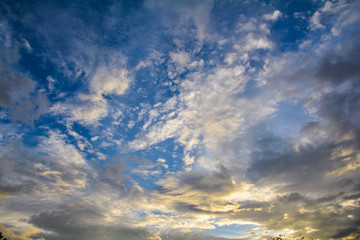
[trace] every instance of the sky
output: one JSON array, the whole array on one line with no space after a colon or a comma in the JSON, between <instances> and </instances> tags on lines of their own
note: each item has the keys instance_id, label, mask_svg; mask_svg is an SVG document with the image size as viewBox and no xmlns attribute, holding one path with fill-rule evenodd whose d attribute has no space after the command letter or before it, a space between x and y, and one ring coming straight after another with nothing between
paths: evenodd
<instances>
[{"instance_id":1,"label":"sky","mask_svg":"<svg viewBox=\"0 0 360 240\"><path fill-rule=\"evenodd\" d=\"M360 1L300 0L242 0L147 0L141 1L51 0L0 0L0 231L10 240L81 240L90 239L113 240L182 240L268 239L283 234L287 240L303 236L307 239L331 239L354 240L360 238Z\"/></svg>"}]
</instances>

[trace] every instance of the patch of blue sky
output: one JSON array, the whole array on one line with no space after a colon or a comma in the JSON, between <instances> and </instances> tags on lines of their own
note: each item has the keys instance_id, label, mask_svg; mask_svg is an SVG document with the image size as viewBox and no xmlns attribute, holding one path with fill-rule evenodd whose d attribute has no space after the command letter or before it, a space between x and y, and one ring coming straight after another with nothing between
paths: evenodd
<instances>
[{"instance_id":1,"label":"patch of blue sky","mask_svg":"<svg viewBox=\"0 0 360 240\"><path fill-rule=\"evenodd\" d=\"M319 7L322 3L322 1L301 1L298 0L294 1L284 2L280 1L276 2L272 2L273 6L281 12L283 16L273 23L271 27L271 38L276 42L279 49L281 51L297 50L299 45L308 35L310 31L309 25L309 21L311 17L314 13Z\"/></svg>"},{"instance_id":2,"label":"patch of blue sky","mask_svg":"<svg viewBox=\"0 0 360 240\"><path fill-rule=\"evenodd\" d=\"M202 44L201 51L197 52L193 55L196 60L202 60L204 61L204 65L209 67L211 64L211 62L218 63L223 60L224 56L224 55L228 50L226 47L230 48L232 45L231 46L224 44L225 45L220 45L219 43L211 41L206 41Z\"/></svg>"},{"instance_id":3,"label":"patch of blue sky","mask_svg":"<svg viewBox=\"0 0 360 240\"><path fill-rule=\"evenodd\" d=\"M173 213L167 212L163 212L158 210L154 210L150 212L151 214L165 216L177 216Z\"/></svg>"},{"instance_id":4,"label":"patch of blue sky","mask_svg":"<svg viewBox=\"0 0 360 240\"><path fill-rule=\"evenodd\" d=\"M250 67L250 71L252 72L248 72L250 76L254 75L252 73L258 72L253 70L260 70L263 68L265 61L267 55L269 51L268 49L256 49L251 55L251 57L248 62Z\"/></svg>"},{"instance_id":5,"label":"patch of blue sky","mask_svg":"<svg viewBox=\"0 0 360 240\"><path fill-rule=\"evenodd\" d=\"M166 102L167 99L173 97L176 92L172 91L171 87L173 83L168 77L165 73L155 78L149 74L144 74L138 77L138 79L135 83L134 90L136 89L135 95L131 97L131 102L128 102L130 106L138 105L142 103L154 105L160 102ZM159 68L164 68L166 67L160 64Z\"/></svg>"},{"instance_id":6,"label":"patch of blue sky","mask_svg":"<svg viewBox=\"0 0 360 240\"><path fill-rule=\"evenodd\" d=\"M232 239L246 237L252 237L248 235L252 234L250 232L250 231L255 228L259 226L258 225L252 224L246 224L242 225L234 224L230 224L232 225L218 226L217 225L216 229L208 229L202 230L205 232L204 233L217 237Z\"/></svg>"},{"instance_id":7,"label":"patch of blue sky","mask_svg":"<svg viewBox=\"0 0 360 240\"><path fill-rule=\"evenodd\" d=\"M128 156L127 155L128 159L124 160L126 168L122 174L127 177L127 184L133 185L134 183L144 189L149 190L157 189L159 186L156 184L157 180L164 177L166 172L159 164L153 163L145 159L139 158L135 155Z\"/></svg>"},{"instance_id":8,"label":"patch of blue sky","mask_svg":"<svg viewBox=\"0 0 360 240\"><path fill-rule=\"evenodd\" d=\"M73 78L68 78L70 77L64 75L62 71L64 69L59 69L54 63L49 61L42 56L42 51L35 47L32 47L33 50L30 52L25 49L21 49L19 53L21 57L18 64L18 68L23 72L30 76L32 80L36 82L36 89L43 89L47 92L47 97L51 102L55 102L73 96L77 94L79 90L83 91L83 84L86 80L83 73ZM68 64L69 70L73 72L75 76L76 69L74 68L75 64Z\"/></svg>"},{"instance_id":9,"label":"patch of blue sky","mask_svg":"<svg viewBox=\"0 0 360 240\"><path fill-rule=\"evenodd\" d=\"M164 141L154 145L149 148L144 150L136 151L135 153L138 157L142 159L146 159L154 163L157 163L159 159L164 159L167 166L164 170L174 172L181 171L184 165L182 159L184 151L184 146L183 146L175 141L174 138L169 138Z\"/></svg>"},{"instance_id":10,"label":"patch of blue sky","mask_svg":"<svg viewBox=\"0 0 360 240\"><path fill-rule=\"evenodd\" d=\"M51 131L57 131L61 134L66 134L66 126L62 124L55 120L54 119L56 118L46 118L42 116L39 120L35 121L34 122L34 126L29 128L30 127L23 127L18 131L22 133L23 137L23 142L24 146L31 147L35 147L43 140L42 137L48 135L50 130Z\"/></svg>"},{"instance_id":11,"label":"patch of blue sky","mask_svg":"<svg viewBox=\"0 0 360 240\"><path fill-rule=\"evenodd\" d=\"M7 109L8 108L3 107L0 107L0 123L4 124L8 124L11 123Z\"/></svg>"},{"instance_id":12,"label":"patch of blue sky","mask_svg":"<svg viewBox=\"0 0 360 240\"><path fill-rule=\"evenodd\" d=\"M237 26L238 20L245 18L245 15L252 16L254 17L254 13L258 12L259 6L250 2L239 1L235 1L231 4L229 4L225 1L215 1L211 12L211 16L210 20L213 27L212 30L219 33L224 37L228 37L235 30Z\"/></svg>"},{"instance_id":13,"label":"patch of blue sky","mask_svg":"<svg viewBox=\"0 0 360 240\"><path fill-rule=\"evenodd\" d=\"M257 96L257 95L261 90L262 89L258 86L258 82L254 80L250 80L246 83L244 91L241 92L236 94L235 97L238 98L246 98L250 99Z\"/></svg>"},{"instance_id":14,"label":"patch of blue sky","mask_svg":"<svg viewBox=\"0 0 360 240\"><path fill-rule=\"evenodd\" d=\"M87 141L91 141L92 135L90 129L76 122L75 121L72 125L71 123L70 130L68 126L67 128L67 132L66 133L70 139L74 141L79 140L79 137L84 139ZM71 131L74 131L76 134L72 134ZM76 135L77 133L79 135Z\"/></svg>"},{"instance_id":15,"label":"patch of blue sky","mask_svg":"<svg viewBox=\"0 0 360 240\"><path fill-rule=\"evenodd\" d=\"M168 212L164 212L157 210L153 210L151 211L138 211L137 214L138 215L136 219L140 221L141 220L149 216L157 215L158 216L162 216L171 217L176 216L175 214ZM147 226L151 226L156 227L158 226L155 224L151 224Z\"/></svg>"},{"instance_id":16,"label":"patch of blue sky","mask_svg":"<svg viewBox=\"0 0 360 240\"><path fill-rule=\"evenodd\" d=\"M282 101L277 104L277 111L271 116L267 120L267 125L270 131L280 136L283 136L287 138L295 138L299 136L301 129L305 123L312 120L311 116L309 114L305 108L301 101L295 100L290 100L288 101Z\"/></svg>"}]
</instances>

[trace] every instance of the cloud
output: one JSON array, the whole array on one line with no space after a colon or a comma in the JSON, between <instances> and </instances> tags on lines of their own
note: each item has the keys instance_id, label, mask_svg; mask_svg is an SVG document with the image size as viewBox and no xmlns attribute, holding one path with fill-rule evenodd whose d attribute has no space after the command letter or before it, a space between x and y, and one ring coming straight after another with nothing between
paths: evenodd
<instances>
[{"instance_id":1,"label":"cloud","mask_svg":"<svg viewBox=\"0 0 360 240\"><path fill-rule=\"evenodd\" d=\"M310 20L311 26L312 29L314 30L318 29L325 28L320 22L320 17L321 15L319 11L316 11L313 16L312 16Z\"/></svg>"},{"instance_id":2,"label":"cloud","mask_svg":"<svg viewBox=\"0 0 360 240\"><path fill-rule=\"evenodd\" d=\"M31 80L28 76L14 70L5 59L1 58L0 61L0 107L5 108L9 119L26 123L31 123L36 120L47 110L49 103L46 95L38 89L35 82Z\"/></svg>"},{"instance_id":3,"label":"cloud","mask_svg":"<svg viewBox=\"0 0 360 240\"><path fill-rule=\"evenodd\" d=\"M65 100L65 102L59 102L50 107L50 112L55 115L61 115L65 117L65 119L71 122L78 122L85 125L98 125L99 121L107 117L110 110L108 100L103 96L116 95L122 95L129 87L129 85L132 80L128 71L124 68L119 68L116 63L112 63L107 66L99 66L89 81L88 90L90 94L79 93L69 100ZM116 61L122 61L121 57L120 60L116 59Z\"/></svg>"},{"instance_id":4,"label":"cloud","mask_svg":"<svg viewBox=\"0 0 360 240\"><path fill-rule=\"evenodd\" d=\"M71 122L78 122L85 125L94 125L98 124L98 121L106 117L108 113L108 109L107 102L102 96L98 96L84 95L81 94L74 98L75 99L68 100L63 103L56 103L51 106L49 110L52 114L57 115L61 115L67 120Z\"/></svg>"},{"instance_id":5,"label":"cloud","mask_svg":"<svg viewBox=\"0 0 360 240\"><path fill-rule=\"evenodd\" d=\"M254 161L248 170L249 177L255 180L267 181L274 184L279 183L285 183L282 188L295 190L297 189L309 192L317 192L318 186L323 184L331 179L325 179L327 173L333 171L338 166L339 162L331 161L332 147L332 143L322 146L315 147L310 145L304 146L302 148L294 149L291 146L284 150L281 150L284 139L264 139L259 143L261 147L258 151L254 152L252 157ZM317 182L317 186L312 186L311 182Z\"/></svg>"},{"instance_id":6,"label":"cloud","mask_svg":"<svg viewBox=\"0 0 360 240\"><path fill-rule=\"evenodd\" d=\"M169 206L179 211L190 213L195 217L207 211L222 217L221 212L228 211L234 214L229 222L244 221L255 222L267 229L294 229L293 236L304 230L307 236L325 238L349 236L358 229L351 226L358 218L349 214L354 209L357 196L356 181L347 188L355 198L348 203L345 199L349 198L343 191L342 181L352 181L358 165L357 128L356 124L358 87L356 82L359 77L350 63L356 61L357 47L350 39L349 44L338 45L335 53L327 50L332 43L321 42L311 48L322 47L320 51L314 53L305 51L294 53L288 52L274 59L269 59L263 71L258 76L260 84L262 80L269 91L263 91L251 98L253 104L256 97L267 99L267 94L272 95L274 104L268 114L264 114L253 126L252 131L258 129L257 142L247 148L252 150L247 171L248 182L240 190L233 186L231 178L218 179L215 173L204 173L210 180L196 174L195 167L188 173L170 175L157 183L163 187L156 195L164 202L170 202ZM196 123L198 119L191 116L209 116L206 103L211 102L211 109L216 112L217 103L222 103L222 97L229 104L225 89L215 81L211 82L212 75L202 78L196 78L196 73L191 76L198 81L202 80L201 91L196 91L197 87L190 79L182 84L182 96L188 101L180 102L184 108L176 113L180 116L193 107L194 112L188 112L182 120L180 125L168 125L171 130L166 136L176 137L186 125L187 120L192 123ZM300 120L301 135L293 135L287 138L275 135L263 136L261 120L280 109L275 109L275 103L282 101L291 101L296 98L313 114ZM197 145L191 145L191 136L182 142L192 150L201 143L213 151L222 149L216 143L224 138L214 124L211 128L217 137L212 138L203 132L201 140L192 141ZM264 193L268 190L269 197L256 203L256 191ZM228 189L228 201L223 202L215 196L218 192L223 194ZM343 220L326 227L326 221L336 216ZM161 133L162 123L149 128L153 133ZM246 196L247 200L230 202L233 196ZM161 137L152 142L150 133L148 141L143 147L158 143ZM202 191L206 192L207 188L216 192L203 198ZM209 123L216 118L216 114L198 125ZM238 180L240 174L230 171L229 175ZM207 92L207 80L215 87ZM202 97L201 92L206 93L206 102L201 102ZM223 104L222 109L236 109L228 105ZM216 96L217 102L211 101L211 95ZM247 118L257 111L248 111ZM221 89L222 95L216 95L217 89ZM303 137L308 138L308 142L301 142ZM210 184L219 182L219 188ZM210 165L209 156L204 163ZM338 89L329 83L342 86ZM194 134L202 127L195 127ZM222 111L222 119L226 119L224 113ZM313 130L322 134L312 134ZM326 74L327 70L335 74ZM328 56L335 56L332 61ZM277 194L283 197L278 199ZM322 232L318 229L327 229ZM214 145L209 144L214 140ZM283 205L284 200L288 205ZM224 77L220 79L232 79ZM229 137L231 134L223 135ZM310 88L308 83L312 83ZM313 113L311 109L316 109Z\"/></svg>"},{"instance_id":7,"label":"cloud","mask_svg":"<svg viewBox=\"0 0 360 240\"><path fill-rule=\"evenodd\" d=\"M157 235L153 236L155 237L149 237L146 239L153 240L161 240L162 238Z\"/></svg>"},{"instance_id":8,"label":"cloud","mask_svg":"<svg viewBox=\"0 0 360 240\"><path fill-rule=\"evenodd\" d=\"M72 198L76 198L83 195L94 173L84 159L82 154L72 145L65 142L65 136L55 132L50 132L48 137L39 137L39 143L33 148L29 148L21 143L21 138L18 139L9 137L2 139L1 146L1 162L2 164L0 177L1 181L0 190L4 216L0 219L3 224L11 229L17 229L18 232L25 232L13 237L15 239L41 239L44 228L34 228L38 231L33 233L28 232L35 226L29 220L33 214L37 214L43 211L54 210L65 201L70 203Z\"/></svg>"},{"instance_id":9,"label":"cloud","mask_svg":"<svg viewBox=\"0 0 360 240\"><path fill-rule=\"evenodd\" d=\"M39 236L37 235L41 232L39 229L33 228L23 232L16 232L16 233L7 228L1 224L0 225L0 230L3 234L3 236L9 239L20 240L35 240L33 239L40 240L44 240L44 238L37 237Z\"/></svg>"},{"instance_id":10,"label":"cloud","mask_svg":"<svg viewBox=\"0 0 360 240\"><path fill-rule=\"evenodd\" d=\"M282 15L282 14L279 10L275 10L272 14L268 13L270 14L265 14L264 17L264 19L274 21L278 20Z\"/></svg>"},{"instance_id":11,"label":"cloud","mask_svg":"<svg viewBox=\"0 0 360 240\"><path fill-rule=\"evenodd\" d=\"M177 64L181 67L185 67L188 63L190 59L189 58L189 54L185 52L170 52L170 57L173 62Z\"/></svg>"},{"instance_id":12,"label":"cloud","mask_svg":"<svg viewBox=\"0 0 360 240\"><path fill-rule=\"evenodd\" d=\"M20 145L13 140L1 147L3 152L1 157L3 164L1 177L2 181L1 191L7 196L19 196L9 202L8 209L14 209L10 206L16 207L16 204L21 204L17 201L22 201L22 194L53 196L58 197L71 194L72 191L84 189L87 183L87 175L91 174L91 170L83 158L82 154L72 145L65 144L63 136L53 131L48 138L44 138L39 144L37 150L28 149L24 146ZM21 203L25 208L28 204Z\"/></svg>"},{"instance_id":13,"label":"cloud","mask_svg":"<svg viewBox=\"0 0 360 240\"><path fill-rule=\"evenodd\" d=\"M212 1L203 1L191 2L176 1L170 4L166 2L156 3L149 1L145 3L145 6L158 10L163 11L165 10L164 15L167 21L162 23L171 28L172 25L183 26L183 27L173 30L173 34L180 39L183 40L184 36L183 33L188 31L190 26L196 26L196 31L194 35L199 41L197 47L193 50L200 50L202 41L205 40L208 35L208 24L210 20L210 14L214 4ZM179 23L173 20L178 19L183 24L177 24ZM173 18L175 14L176 18Z\"/></svg>"},{"instance_id":14,"label":"cloud","mask_svg":"<svg viewBox=\"0 0 360 240\"><path fill-rule=\"evenodd\" d=\"M150 127L147 134L138 138L128 145L134 149L142 149L170 138L174 138L184 146L187 153L199 147L204 146L208 149L215 151L221 146L221 142L227 137L231 137L237 130L240 134L243 129L268 116L275 110L271 107L272 101L268 101L269 104L262 104L265 102L261 96L257 99L237 99L235 96L243 91L247 82L245 74L245 68L241 66L233 68L219 67L208 73L204 72L194 73L190 75L188 80L182 82L180 95L169 100L176 103L177 109L172 109L165 121L159 121ZM166 112L168 108L167 105L160 105L156 108L161 112ZM243 116L247 116L246 122Z\"/></svg>"},{"instance_id":15,"label":"cloud","mask_svg":"<svg viewBox=\"0 0 360 240\"><path fill-rule=\"evenodd\" d=\"M360 44L356 40L359 36L359 32L354 32L349 34L350 35L346 43L342 44L338 49L327 52L320 61L315 77L321 80L329 81L335 84L340 84L345 81L350 80L356 79L360 77L360 69L359 71L360 63L359 59L360 53Z\"/></svg>"},{"instance_id":16,"label":"cloud","mask_svg":"<svg viewBox=\"0 0 360 240\"><path fill-rule=\"evenodd\" d=\"M191 57L189 53L182 51L178 51L180 52L170 52L170 57L171 61L174 65L174 69L172 72L172 67L170 64L169 69L169 77L173 78L179 74L181 74L189 64L191 59Z\"/></svg>"},{"instance_id":17,"label":"cloud","mask_svg":"<svg viewBox=\"0 0 360 240\"><path fill-rule=\"evenodd\" d=\"M19 4L6 2L1 9L9 21L1 22L0 41L5 50L0 67L1 79L1 111L0 152L1 229L15 239L86 239L90 238L113 239L223 239L222 230L238 228L243 233L239 239L263 239L282 233L295 239L301 231L306 237L323 239L340 238L358 238L360 185L357 173L360 167L359 86L358 2L327 2L297 14L297 33L288 38L282 34L288 30L285 22L275 22L283 16L290 20L293 5L268 6L242 2L227 4L209 1L192 2L176 1L172 3L147 1L139 3L91 3L83 13L84 6L78 2L60 4L52 2ZM35 120L33 129L22 123ZM21 121L16 123L5 118Z\"/></svg>"},{"instance_id":18,"label":"cloud","mask_svg":"<svg viewBox=\"0 0 360 240\"><path fill-rule=\"evenodd\" d=\"M108 69L103 66L99 66L94 75L90 81L90 90L96 95L100 95L102 94L107 95L112 94L119 95L124 94L128 87L131 80L128 76L129 72L125 69Z\"/></svg>"},{"instance_id":19,"label":"cloud","mask_svg":"<svg viewBox=\"0 0 360 240\"><path fill-rule=\"evenodd\" d=\"M62 239L65 235L67 238L86 239L93 237L104 238L115 238L120 236L127 239L146 239L151 234L144 229L117 225L107 226L102 223L103 216L104 217L98 208L89 202L80 202L74 205L63 205L56 211L45 212L32 216L30 222L48 231L39 235L47 239ZM92 231L88 231L91 227Z\"/></svg>"},{"instance_id":20,"label":"cloud","mask_svg":"<svg viewBox=\"0 0 360 240\"><path fill-rule=\"evenodd\" d=\"M336 2L326 1L322 8L315 12L310 19L310 29L315 30L320 29L324 29L328 26L332 27L331 28L331 33L335 36L339 36L342 31L348 26L353 24L359 20L356 14L360 7L360 4L357 2ZM326 19L328 20L321 23L322 19Z\"/></svg>"},{"instance_id":21,"label":"cloud","mask_svg":"<svg viewBox=\"0 0 360 240\"><path fill-rule=\"evenodd\" d=\"M256 182L256 187L271 185L278 194L285 194L281 201L289 202L277 210L278 200L274 199L270 202L275 206L268 215L262 214L262 220L257 219L256 215L242 216L251 221L255 221L270 229L290 228L298 232L305 231L307 237L332 238L344 238L359 230L352 225L357 221L357 216L353 216L349 213L354 210L358 190L356 186L359 182L353 177L358 166L358 128L353 117L358 115L357 107L358 103L358 73L352 69L356 64L357 45L354 41L356 33L352 32L344 38L344 42L331 50L329 42L320 44L324 49L318 52L317 56L310 60L308 53L298 54L299 60L288 53L265 67L266 74L262 75L267 80L266 84L274 85L286 97L290 96L299 98L309 110L310 118L317 121L303 122L301 135L296 135L290 138L273 135L263 135L253 148L251 157L253 161L247 170L248 178ZM334 225L327 225L329 218L336 217L341 222L333 221ZM347 190L354 198L347 203ZM312 83L311 88L302 85L307 81ZM344 181L349 184L344 191Z\"/></svg>"},{"instance_id":22,"label":"cloud","mask_svg":"<svg viewBox=\"0 0 360 240\"><path fill-rule=\"evenodd\" d=\"M64 115L68 121L77 121L84 125L96 124L107 115L107 101L102 95L119 95L124 94L132 80L131 74L126 68L124 58L119 50L115 56L112 47L96 44L99 28L84 19L79 18L78 15L81 11L81 7L74 3L58 8L56 3L47 2L43 4L31 3L17 8L23 17L17 19L15 15L10 14L14 7L12 4L5 4L8 8L7 18L22 24L28 31L33 32L30 38L25 36L14 27L11 31L4 27L4 33L12 44L6 51L20 51L23 44L30 54L37 55L39 60L52 64L53 70L57 70L63 74L49 73L51 81L48 86L37 86L35 82L9 68L10 62L1 62L1 71L3 76L1 82L3 91L1 102L8 107L11 93L13 107L9 111L9 115L16 120L32 121L38 119L40 115L46 111L49 103L44 92L58 96L54 99L57 103L52 102L50 112L57 115ZM68 99L64 101L64 91L60 93L64 84L77 85L74 83L85 83L84 87L72 89L67 95ZM25 61L24 68L41 80L41 74L25 62L26 56L18 54L18 60ZM98 9L106 10L108 6L99 6L96 11L89 12L89 17L99 16ZM45 51L41 53L34 47L30 53L31 45L38 46L40 42ZM28 109L36 110L35 114ZM34 10L29 12L28 8ZM4 56L11 56L11 53Z\"/></svg>"},{"instance_id":23,"label":"cloud","mask_svg":"<svg viewBox=\"0 0 360 240\"><path fill-rule=\"evenodd\" d=\"M268 40L269 39L263 38L257 38L251 33L250 33L246 36L245 40L246 42L244 47L242 48L246 51L249 51L259 49L270 49L273 47L273 43Z\"/></svg>"}]
</instances>

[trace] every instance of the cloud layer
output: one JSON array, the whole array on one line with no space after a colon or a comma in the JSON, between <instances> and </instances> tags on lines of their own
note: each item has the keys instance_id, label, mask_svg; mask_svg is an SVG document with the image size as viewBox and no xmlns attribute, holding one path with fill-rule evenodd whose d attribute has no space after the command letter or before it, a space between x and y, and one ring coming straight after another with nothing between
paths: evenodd
<instances>
[{"instance_id":1,"label":"cloud layer","mask_svg":"<svg viewBox=\"0 0 360 240\"><path fill-rule=\"evenodd\" d=\"M0 212L0 230L10 239L20 240L43 239L157 239L264 239L283 234L290 240L302 234L306 239L359 239L360 161L360 86L359 2L353 1L265 2L204 1L89 2L85 7L83 2L33 1L28 2L4 1L0 6Z\"/></svg>"}]
</instances>

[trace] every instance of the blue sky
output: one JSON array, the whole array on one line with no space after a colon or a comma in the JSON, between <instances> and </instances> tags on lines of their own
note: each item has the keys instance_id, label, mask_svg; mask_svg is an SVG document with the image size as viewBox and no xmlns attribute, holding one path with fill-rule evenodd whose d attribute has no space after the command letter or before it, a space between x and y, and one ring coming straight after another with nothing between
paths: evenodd
<instances>
[{"instance_id":1,"label":"blue sky","mask_svg":"<svg viewBox=\"0 0 360 240\"><path fill-rule=\"evenodd\" d=\"M153 1L14 1L2 0L0 5L0 230L11 240L106 239L152 240L171 239L264 239L284 233L289 240L302 234L308 239L355 239L359 238L360 162L360 62L359 1Z\"/></svg>"}]
</instances>

